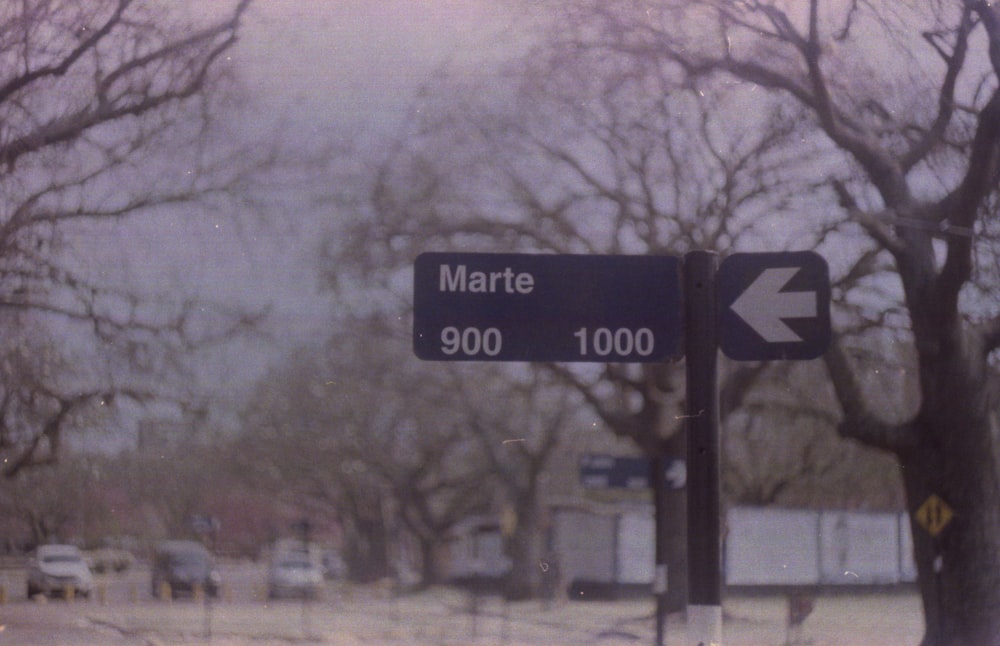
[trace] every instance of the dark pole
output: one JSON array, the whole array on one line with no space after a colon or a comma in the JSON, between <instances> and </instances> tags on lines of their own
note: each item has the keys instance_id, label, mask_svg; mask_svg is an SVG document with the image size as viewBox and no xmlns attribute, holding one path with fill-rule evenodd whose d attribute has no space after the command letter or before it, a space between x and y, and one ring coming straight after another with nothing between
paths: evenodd
<instances>
[{"instance_id":1,"label":"dark pole","mask_svg":"<svg viewBox=\"0 0 1000 646\"><path fill-rule=\"evenodd\" d=\"M655 523L655 560L656 568L654 577L653 590L656 601L656 646L664 646L666 626L668 613L668 529L667 525L669 521L666 506L667 486L665 470L666 464L663 448L651 461L651 481L653 489Z\"/></svg>"},{"instance_id":2,"label":"dark pole","mask_svg":"<svg viewBox=\"0 0 1000 646\"><path fill-rule=\"evenodd\" d=\"M686 254L684 261L684 318L687 402L686 406L688 531L687 535L689 583L688 602L688 638L691 645L721 644L722 631L720 545L720 456L717 359L718 337L716 303L716 283L717 255L706 251L694 251Z\"/></svg>"}]
</instances>

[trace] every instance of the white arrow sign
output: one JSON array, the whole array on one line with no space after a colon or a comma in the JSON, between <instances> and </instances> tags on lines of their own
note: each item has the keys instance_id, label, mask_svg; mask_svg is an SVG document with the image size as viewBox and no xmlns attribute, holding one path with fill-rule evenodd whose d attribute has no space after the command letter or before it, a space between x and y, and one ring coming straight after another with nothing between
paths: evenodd
<instances>
[{"instance_id":1,"label":"white arrow sign","mask_svg":"<svg viewBox=\"0 0 1000 646\"><path fill-rule=\"evenodd\" d=\"M731 305L731 309L768 343L781 343L802 342L802 338L784 323L782 319L797 318L815 318L817 314L817 295L815 291L785 292L781 291L799 271L799 267L766 268L754 281Z\"/></svg>"},{"instance_id":2,"label":"white arrow sign","mask_svg":"<svg viewBox=\"0 0 1000 646\"><path fill-rule=\"evenodd\" d=\"M686 462L682 460L675 460L670 463L665 472L665 479L669 489L681 489L685 487L687 478Z\"/></svg>"}]
</instances>

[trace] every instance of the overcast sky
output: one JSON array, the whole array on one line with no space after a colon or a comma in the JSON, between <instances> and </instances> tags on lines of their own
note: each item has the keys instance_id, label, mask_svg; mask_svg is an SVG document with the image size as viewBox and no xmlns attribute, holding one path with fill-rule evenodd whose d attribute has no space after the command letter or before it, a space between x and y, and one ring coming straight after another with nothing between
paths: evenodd
<instances>
[{"instance_id":1,"label":"overcast sky","mask_svg":"<svg viewBox=\"0 0 1000 646\"><path fill-rule=\"evenodd\" d=\"M257 0L246 20L240 41L230 55L250 90L251 100L241 126L247 136L259 136L280 121L289 140L314 140L338 131L390 132L430 74L444 64L477 59L500 41L507 23L499 3L482 0ZM136 218L127 225L80 231L71 254L102 276L149 295L180 300L196 295L202 300L272 312L265 328L271 340L254 337L225 351L205 351L196 356L206 386L235 394L263 375L267 365L298 344L323 340L330 327L330 294L318 287L317 237L327 229L332 212L296 206L297 195L274 196L282 208L257 220L253 215L183 207L176 212ZM158 410L132 410L121 417L121 431L133 427L138 416L171 415L169 406ZM109 447L127 443L131 432L122 433L107 427ZM79 438L83 444L105 446L104 440L85 435ZM206 10L199 0L190 10ZM255 127L257 117L266 122Z\"/></svg>"},{"instance_id":2,"label":"overcast sky","mask_svg":"<svg viewBox=\"0 0 1000 646\"><path fill-rule=\"evenodd\" d=\"M265 99L305 123L330 119L362 122L370 126L391 123L408 104L414 92L433 70L446 62L474 58L501 42L503 32L510 24L505 2L478 0L259 0L248 20L244 36L234 55L246 62L249 77Z\"/></svg>"},{"instance_id":3,"label":"overcast sky","mask_svg":"<svg viewBox=\"0 0 1000 646\"><path fill-rule=\"evenodd\" d=\"M506 25L496 3L474 0L258 0L248 16L241 39L231 55L252 96L241 127L248 136L258 136L281 122L288 141L313 141L344 131L390 132L412 101L415 92L436 68L446 63L481 56ZM316 236L326 223L308 221L317 214L295 204L298 195L273 196L282 205L259 226L247 213L210 213L193 215L187 207L173 217L141 218L125 227L99 231L95 243L114 259L110 264L122 267L127 281L161 291L196 290L208 298L244 300L258 307L273 301L280 317L302 320L321 315L324 304L316 302ZM335 215L328 212L319 214L319 219ZM256 118L265 121L255 129Z\"/></svg>"},{"instance_id":4,"label":"overcast sky","mask_svg":"<svg viewBox=\"0 0 1000 646\"><path fill-rule=\"evenodd\" d=\"M252 93L254 113L283 123L288 140L315 143L339 131L390 132L409 106L417 90L441 64L478 57L492 42L497 42L506 24L496 2L481 0L257 0L248 16L240 42L231 54ZM331 212L317 214L295 208L292 195L286 212L272 214L277 227L258 232L230 231L231 251L217 256L193 248L185 267L201 266L200 273L219 277L216 283L255 302L274 300L276 327L286 327L292 336L323 334L328 302L317 290L316 238L325 232ZM209 239L218 233L214 223L195 225Z\"/></svg>"},{"instance_id":5,"label":"overcast sky","mask_svg":"<svg viewBox=\"0 0 1000 646\"><path fill-rule=\"evenodd\" d=\"M340 129L373 133L390 132L407 109L419 88L440 65L477 59L498 45L509 22L500 3L476 0L257 0L246 21L240 41L232 52L232 60L249 87L253 105L248 105L247 135L258 135L280 121L290 139L326 137ZM148 293L196 293L206 301L242 303L251 309L272 309L267 331L275 338L269 345L256 338L229 356L206 360L206 373L238 385L260 377L265 364L296 344L322 340L329 328L330 295L318 287L317 237L324 231L332 214L296 207L296 195L280 196L284 207L259 223L245 213L181 212L134 220L129 226L95 232L92 244L80 241L82 250L96 245L110 261L103 266L120 266L125 281ZM251 133L253 119L274 120Z\"/></svg>"}]
</instances>

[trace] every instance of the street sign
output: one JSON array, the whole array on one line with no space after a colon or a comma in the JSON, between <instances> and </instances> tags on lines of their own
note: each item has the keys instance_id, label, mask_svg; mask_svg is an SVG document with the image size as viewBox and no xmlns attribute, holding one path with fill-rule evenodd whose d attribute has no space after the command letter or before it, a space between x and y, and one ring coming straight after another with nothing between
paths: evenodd
<instances>
[{"instance_id":1,"label":"street sign","mask_svg":"<svg viewBox=\"0 0 1000 646\"><path fill-rule=\"evenodd\" d=\"M191 527L194 532L198 534L206 534L218 532L221 527L221 521L217 518L213 516L195 515L191 519Z\"/></svg>"},{"instance_id":2,"label":"street sign","mask_svg":"<svg viewBox=\"0 0 1000 646\"><path fill-rule=\"evenodd\" d=\"M796 252L732 254L722 261L718 273L719 321L719 344L724 354L735 360L812 359L821 356L829 345L831 334L829 306L830 300L829 270L825 260L813 251Z\"/></svg>"},{"instance_id":3,"label":"street sign","mask_svg":"<svg viewBox=\"0 0 1000 646\"><path fill-rule=\"evenodd\" d=\"M616 457L607 455L585 454L580 458L580 482L587 489L615 489L644 490L651 487L651 460L644 457ZM686 462L681 459L668 459L664 467L666 485L668 489L683 489L686 484Z\"/></svg>"},{"instance_id":4,"label":"street sign","mask_svg":"<svg viewBox=\"0 0 1000 646\"><path fill-rule=\"evenodd\" d=\"M417 357L428 360L463 361L661 362L681 355L680 261L677 257L661 256L421 253L414 266L414 310L413 343Z\"/></svg>"},{"instance_id":5,"label":"street sign","mask_svg":"<svg viewBox=\"0 0 1000 646\"><path fill-rule=\"evenodd\" d=\"M719 503L720 496L717 350L734 360L813 359L824 353L831 340L829 271L825 259L812 252L732 254L719 265L713 251L689 251L682 260L667 256L596 256L452 253L424 253L417 258L414 268L413 350L420 359L437 360L662 362L685 355L687 460L668 463L662 481L657 477L657 488L688 487L688 616L695 642L716 642L722 626ZM650 486L651 463L644 459L586 456L581 463L581 482L588 488L646 489ZM918 521L934 536L951 520L951 509L930 499L916 512ZM657 642L662 642L667 608L665 586L657 586ZM663 510L657 505L657 555L664 553ZM667 566L657 560L657 576Z\"/></svg>"},{"instance_id":6,"label":"street sign","mask_svg":"<svg viewBox=\"0 0 1000 646\"><path fill-rule=\"evenodd\" d=\"M952 520L954 516L954 512L948 504L936 494L932 494L925 501L915 512L915 518L920 525L925 529L932 538L938 536Z\"/></svg>"}]
</instances>

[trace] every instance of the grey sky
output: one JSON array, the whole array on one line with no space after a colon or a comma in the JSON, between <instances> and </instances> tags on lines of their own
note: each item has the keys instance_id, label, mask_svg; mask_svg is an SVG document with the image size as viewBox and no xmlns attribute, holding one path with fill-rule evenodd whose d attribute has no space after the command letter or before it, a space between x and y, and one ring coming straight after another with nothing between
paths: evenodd
<instances>
[{"instance_id":1,"label":"grey sky","mask_svg":"<svg viewBox=\"0 0 1000 646\"><path fill-rule=\"evenodd\" d=\"M232 58L248 87L251 100L234 130L255 137L282 123L287 140L315 142L342 129L388 130L409 105L417 88L441 63L478 57L506 23L497 4L478 0L259 0L253 7ZM111 260L101 269L120 267L126 281L147 291L198 293L209 300L240 301L259 308L273 302L278 320L289 325L301 324L308 331L315 325L301 319L322 315L324 304L317 302L315 242L325 223L313 221L331 215L296 204L299 195L273 195L274 211L256 220L254 214L184 208L183 212L140 218L123 227L98 232L94 241Z\"/></svg>"},{"instance_id":2,"label":"grey sky","mask_svg":"<svg viewBox=\"0 0 1000 646\"><path fill-rule=\"evenodd\" d=\"M290 141L314 141L340 129L389 130L407 108L420 85L440 64L473 60L496 45L506 24L500 3L475 0L258 0L248 17L240 41L230 56L249 88L250 100L235 129L255 137L281 122ZM102 259L99 272L111 281L122 281L143 293L176 297L196 295L207 302L238 304L254 310L271 309L265 330L273 340L254 339L222 354L213 351L197 358L207 386L245 386L261 376L266 365L297 344L321 339L329 326L330 297L318 288L317 237L323 234L332 211L308 207L298 194L273 196L274 212L258 214L186 207L181 211L137 218L127 226L101 230L77 239L76 252L90 258L94 248ZM190 11L213 10L192 3Z\"/></svg>"},{"instance_id":3,"label":"grey sky","mask_svg":"<svg viewBox=\"0 0 1000 646\"><path fill-rule=\"evenodd\" d=\"M500 34L509 21L505 3L480 0L307 0L301 1L261 0L248 20L246 32L234 55L247 61L246 69L262 99L305 125L314 120L344 120L374 127L392 120L408 104L414 92L436 67L448 61L475 58L499 42Z\"/></svg>"}]
</instances>

